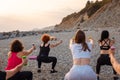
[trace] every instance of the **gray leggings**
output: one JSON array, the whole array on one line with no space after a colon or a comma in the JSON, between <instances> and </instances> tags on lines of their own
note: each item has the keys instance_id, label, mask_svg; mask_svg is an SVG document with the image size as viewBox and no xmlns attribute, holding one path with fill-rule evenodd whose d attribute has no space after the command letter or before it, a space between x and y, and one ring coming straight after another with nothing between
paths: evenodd
<instances>
[{"instance_id":1,"label":"gray leggings","mask_svg":"<svg viewBox=\"0 0 120 80\"><path fill-rule=\"evenodd\" d=\"M70 70L65 76L64 80L97 80L97 78L96 74L93 70L91 66L87 65L73 65L73 66Z\"/></svg>"}]
</instances>

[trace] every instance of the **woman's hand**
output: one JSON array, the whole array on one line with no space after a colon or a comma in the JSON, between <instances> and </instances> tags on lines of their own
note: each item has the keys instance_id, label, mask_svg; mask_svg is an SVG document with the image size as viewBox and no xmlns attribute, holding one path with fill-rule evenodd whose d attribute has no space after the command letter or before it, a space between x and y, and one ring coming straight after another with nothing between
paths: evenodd
<instances>
[{"instance_id":1,"label":"woman's hand","mask_svg":"<svg viewBox=\"0 0 120 80\"><path fill-rule=\"evenodd\" d=\"M93 44L93 40L92 37L90 37L88 38L89 42Z\"/></svg>"},{"instance_id":2,"label":"woman's hand","mask_svg":"<svg viewBox=\"0 0 120 80\"><path fill-rule=\"evenodd\" d=\"M50 39L52 42L54 40L55 41L58 39L54 36L51 36Z\"/></svg>"},{"instance_id":3,"label":"woman's hand","mask_svg":"<svg viewBox=\"0 0 120 80\"><path fill-rule=\"evenodd\" d=\"M61 39L59 42L52 44L50 44L50 48L56 47L57 46L63 42Z\"/></svg>"},{"instance_id":4,"label":"woman's hand","mask_svg":"<svg viewBox=\"0 0 120 80\"><path fill-rule=\"evenodd\" d=\"M37 49L36 48L36 47L33 43L32 46L33 50Z\"/></svg>"},{"instance_id":5,"label":"woman's hand","mask_svg":"<svg viewBox=\"0 0 120 80\"><path fill-rule=\"evenodd\" d=\"M70 39L70 44L74 43L74 39L72 39L74 38Z\"/></svg>"}]
</instances>

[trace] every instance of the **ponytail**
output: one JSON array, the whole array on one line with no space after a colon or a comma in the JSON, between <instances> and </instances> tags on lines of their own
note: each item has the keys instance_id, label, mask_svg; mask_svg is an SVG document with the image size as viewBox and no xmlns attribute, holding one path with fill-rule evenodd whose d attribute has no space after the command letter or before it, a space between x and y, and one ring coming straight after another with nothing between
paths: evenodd
<instances>
[{"instance_id":1,"label":"ponytail","mask_svg":"<svg viewBox=\"0 0 120 80\"><path fill-rule=\"evenodd\" d=\"M84 51L88 50L90 53L91 51L85 41L82 45L82 50Z\"/></svg>"}]
</instances>

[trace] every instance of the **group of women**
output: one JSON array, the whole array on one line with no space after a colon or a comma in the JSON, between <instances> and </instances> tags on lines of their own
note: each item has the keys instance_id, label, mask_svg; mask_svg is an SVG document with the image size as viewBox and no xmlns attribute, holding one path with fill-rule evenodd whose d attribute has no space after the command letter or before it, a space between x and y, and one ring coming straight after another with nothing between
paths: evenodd
<instances>
[{"instance_id":1,"label":"group of women","mask_svg":"<svg viewBox=\"0 0 120 80\"><path fill-rule=\"evenodd\" d=\"M93 42L94 44L92 37L91 39L90 37L88 42L86 42L86 38L85 33L81 30L77 30L76 34L75 35L70 41L69 47L71 51L73 58L73 65L69 72L66 74L64 80L99 80L99 75L101 66L104 65L108 65L113 66L113 71L115 75L117 71L118 74L120 74L120 66L116 59L115 59L114 55L115 51L111 49L111 47L114 43L114 40L111 40L109 37L109 32L106 30L102 31L101 37L99 41L98 40L100 47L100 55L98 59L97 58L96 73L94 71L90 65L89 66L92 52L91 54L91 52L93 47L94 47ZM11 45L10 50L10 52L8 52L8 63L6 69L5 67L5 71L0 71L0 80L32 80L33 75L31 71L21 71L21 67L22 68L25 63L26 65L27 60L26 59L22 59L22 56L27 56L33 52L36 48L34 44L29 50L24 50L23 44L18 40L14 40ZM42 72L41 71L41 66L42 62L47 63L51 63L52 61L52 65L50 73L56 73L55 67L57 62L57 58L52 56L49 56L50 49L57 46L62 43L62 40L60 40L57 42L53 44L52 44L49 42L51 39L50 35L46 34L43 34L41 37L41 39L43 43L40 44L40 51L38 57L37 55L38 69L38 73ZM114 80L117 80L117 77L114 77Z\"/></svg>"},{"instance_id":2,"label":"group of women","mask_svg":"<svg viewBox=\"0 0 120 80\"><path fill-rule=\"evenodd\" d=\"M8 63L5 69L5 71L0 71L0 80L32 80L33 75L31 71L21 71L22 67L26 64L27 64L27 60L22 58L24 56L28 56L31 52L32 54L32 52L35 48L35 46L31 46L33 47L28 50L24 50L23 44L18 40L15 40L11 43L10 50L8 53Z\"/></svg>"},{"instance_id":3,"label":"group of women","mask_svg":"<svg viewBox=\"0 0 120 80\"><path fill-rule=\"evenodd\" d=\"M93 42L92 38L89 38L89 42L86 42L86 40L85 33L83 31L79 30L78 30L75 35L75 36L70 42L70 49L72 53L73 59L73 65L69 72L65 75L65 80L100 80L99 77L100 69L102 65L109 65L113 67L113 71L116 76L117 73L120 74L120 65L117 60L116 60L114 56L115 50L111 49L111 48L115 42L115 41L110 39L109 36L109 32L106 30L102 31L100 40L98 41L100 48L100 55L98 59L97 58L96 72L97 73L95 73L90 65L89 66L90 61L91 53ZM115 80L116 80L119 78L115 76L114 79Z\"/></svg>"},{"instance_id":4,"label":"group of women","mask_svg":"<svg viewBox=\"0 0 120 80\"><path fill-rule=\"evenodd\" d=\"M27 64L27 60L22 58L24 57L23 56L27 57L30 53L31 54L36 48L34 44L29 50L24 50L24 47L21 41L17 39L16 39L14 40L13 40L10 47L10 51L8 53L8 59L7 63L8 62L6 67L5 70L6 71L0 71L0 80L32 80L33 78L33 73L30 71L21 71L22 67L26 64ZM50 48L56 47L58 45L62 43L62 40L59 41L53 44L50 44L49 42L51 39L50 35L46 34L45 34L43 35L42 35L41 39L43 42L44 43L40 44L40 51L38 57L37 55L38 68L38 72L41 72L41 63L43 62L47 63L51 63L52 61L51 73L56 73L57 71L56 72L55 67L57 62L57 58L56 57L48 56L50 51ZM53 41L53 38L52 39Z\"/></svg>"}]
</instances>

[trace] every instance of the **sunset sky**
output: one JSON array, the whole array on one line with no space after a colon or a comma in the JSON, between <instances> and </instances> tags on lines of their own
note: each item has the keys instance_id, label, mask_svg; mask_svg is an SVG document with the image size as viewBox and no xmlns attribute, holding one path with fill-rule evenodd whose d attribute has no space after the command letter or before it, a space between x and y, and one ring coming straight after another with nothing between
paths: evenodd
<instances>
[{"instance_id":1,"label":"sunset sky","mask_svg":"<svg viewBox=\"0 0 120 80\"><path fill-rule=\"evenodd\" d=\"M59 24L63 18L64 17L72 13L80 11L85 5L88 0L0 0L0 32L7 31L19 30L24 31L31 30L37 28L42 29L40 28L51 26L57 24ZM95 1L97 0L93 0L91 1Z\"/></svg>"}]
</instances>

